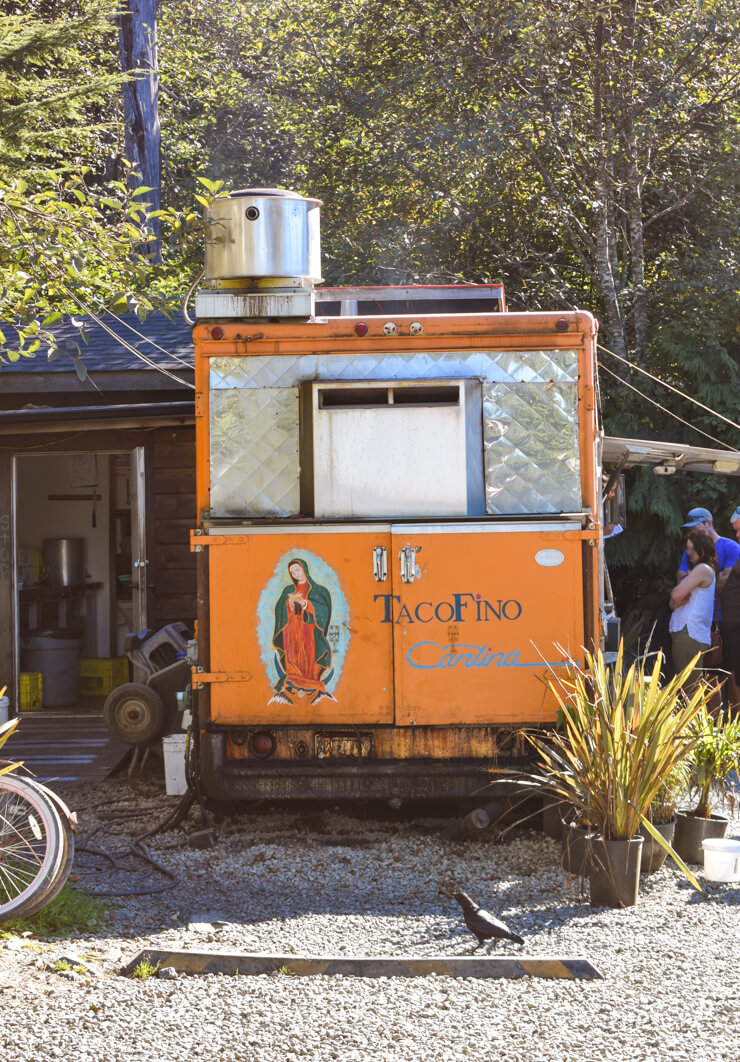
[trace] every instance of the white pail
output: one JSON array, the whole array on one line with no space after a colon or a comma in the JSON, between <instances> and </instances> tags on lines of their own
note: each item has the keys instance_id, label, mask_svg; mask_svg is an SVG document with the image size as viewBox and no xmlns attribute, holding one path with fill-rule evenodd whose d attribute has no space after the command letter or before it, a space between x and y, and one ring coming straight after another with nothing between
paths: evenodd
<instances>
[{"instance_id":1,"label":"white pail","mask_svg":"<svg viewBox=\"0 0 740 1062\"><path fill-rule=\"evenodd\" d=\"M704 851L704 868L706 878L713 881L724 882L740 881L740 840L724 838L707 839L702 842Z\"/></svg>"},{"instance_id":2,"label":"white pail","mask_svg":"<svg viewBox=\"0 0 740 1062\"><path fill-rule=\"evenodd\" d=\"M3 696L0 700L0 724L7 722L9 719L9 710L10 704L8 696Z\"/></svg>"},{"instance_id":3,"label":"white pail","mask_svg":"<svg viewBox=\"0 0 740 1062\"><path fill-rule=\"evenodd\" d=\"M167 795L184 795L187 790L185 763L186 743L187 737L186 733L175 733L162 738L166 791Z\"/></svg>"}]
</instances>

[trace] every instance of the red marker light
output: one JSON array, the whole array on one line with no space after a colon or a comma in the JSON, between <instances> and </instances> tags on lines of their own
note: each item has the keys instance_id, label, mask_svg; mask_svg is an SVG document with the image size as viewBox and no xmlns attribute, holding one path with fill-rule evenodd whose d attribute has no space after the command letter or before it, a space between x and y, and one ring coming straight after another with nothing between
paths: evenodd
<instances>
[{"instance_id":1,"label":"red marker light","mask_svg":"<svg viewBox=\"0 0 740 1062\"><path fill-rule=\"evenodd\" d=\"M556 321L555 326L557 331L562 332L567 332L569 329L569 322L566 318L561 318Z\"/></svg>"},{"instance_id":2,"label":"red marker light","mask_svg":"<svg viewBox=\"0 0 740 1062\"><path fill-rule=\"evenodd\" d=\"M270 733L264 732L259 732L252 735L249 742L250 751L257 757L262 758L268 758L275 750L275 739Z\"/></svg>"},{"instance_id":3,"label":"red marker light","mask_svg":"<svg viewBox=\"0 0 740 1062\"><path fill-rule=\"evenodd\" d=\"M215 340L221 340L224 336L224 332L223 328L219 326L216 326L211 329L210 334L211 338Z\"/></svg>"},{"instance_id":4,"label":"red marker light","mask_svg":"<svg viewBox=\"0 0 740 1062\"><path fill-rule=\"evenodd\" d=\"M366 336L369 330L368 325L364 322L356 322L354 329L356 335L362 337Z\"/></svg>"}]
</instances>

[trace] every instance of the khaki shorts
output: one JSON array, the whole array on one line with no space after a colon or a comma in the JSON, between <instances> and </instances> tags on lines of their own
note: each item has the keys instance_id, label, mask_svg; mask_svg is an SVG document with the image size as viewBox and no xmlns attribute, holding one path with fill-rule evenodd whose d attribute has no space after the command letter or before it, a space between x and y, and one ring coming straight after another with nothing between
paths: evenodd
<instances>
[{"instance_id":1,"label":"khaki shorts","mask_svg":"<svg viewBox=\"0 0 740 1062\"><path fill-rule=\"evenodd\" d=\"M683 627L680 631L671 633L672 641L672 652L674 668L677 674L686 667L697 653L703 654L712 647L707 643L701 643L690 637L687 627ZM690 674L686 684L688 686L695 684L701 677L701 658L697 665Z\"/></svg>"}]
</instances>

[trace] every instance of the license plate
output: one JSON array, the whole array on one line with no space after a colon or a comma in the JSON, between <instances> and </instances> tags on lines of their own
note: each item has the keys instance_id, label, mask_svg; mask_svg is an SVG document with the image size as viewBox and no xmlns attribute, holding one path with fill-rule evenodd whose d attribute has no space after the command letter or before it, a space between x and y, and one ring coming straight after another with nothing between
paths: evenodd
<instances>
[{"instance_id":1,"label":"license plate","mask_svg":"<svg viewBox=\"0 0 740 1062\"><path fill-rule=\"evenodd\" d=\"M315 734L315 754L317 758L365 757L373 755L373 738L371 734L363 733L359 734L351 733Z\"/></svg>"}]
</instances>

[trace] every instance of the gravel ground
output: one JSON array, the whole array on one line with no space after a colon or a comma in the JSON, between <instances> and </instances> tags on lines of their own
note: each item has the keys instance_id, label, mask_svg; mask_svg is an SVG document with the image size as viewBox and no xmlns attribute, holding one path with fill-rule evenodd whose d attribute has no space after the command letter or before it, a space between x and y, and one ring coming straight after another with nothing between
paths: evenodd
<instances>
[{"instance_id":1,"label":"gravel ground","mask_svg":"<svg viewBox=\"0 0 740 1062\"><path fill-rule=\"evenodd\" d=\"M182 828L150 841L151 852L182 879L177 889L155 895L111 900L104 930L66 941L15 937L0 940L0 1058L9 1062L40 1062L60 1058L114 1062L193 1059L260 1062L288 1059L325 1060L489 1059L498 1062L592 1062L596 1059L713 1062L740 1058L740 887L708 884L701 896L670 867L643 879L638 907L626 910L593 909L559 870L559 845L534 830L512 830L503 841L451 840L448 821L429 818L383 821L303 808L298 810L254 809L226 821L216 849L190 849L186 838L200 823L194 810ZM121 966L146 947L321 955L463 955L474 944L453 901L439 894L439 884L454 879L525 938L525 948L503 943L497 954L588 958L604 975L603 981L485 980L446 977L390 978L201 975L140 980L120 975ZM161 784L151 777L133 788L120 779L64 793L80 815L81 835L102 825L91 842L115 851L158 821L175 800L163 797ZM74 868L84 884L155 880L130 858L111 877L103 860L81 853ZM91 972L54 971L56 958L82 956ZM729 833L740 837L740 820L734 819Z\"/></svg>"}]
</instances>

